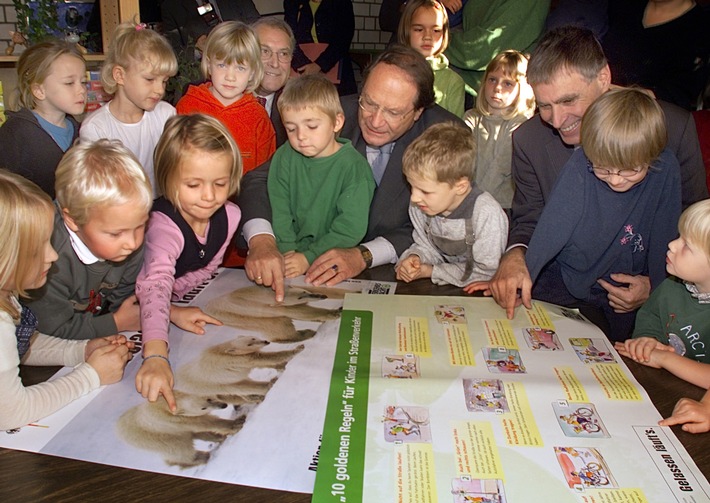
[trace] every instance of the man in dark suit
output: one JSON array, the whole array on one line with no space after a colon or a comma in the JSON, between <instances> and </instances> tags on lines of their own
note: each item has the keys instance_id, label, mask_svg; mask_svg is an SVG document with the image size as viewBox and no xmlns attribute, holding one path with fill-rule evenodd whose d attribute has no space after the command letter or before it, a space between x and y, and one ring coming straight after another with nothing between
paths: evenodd
<instances>
[{"instance_id":1,"label":"man in dark suit","mask_svg":"<svg viewBox=\"0 0 710 503\"><path fill-rule=\"evenodd\" d=\"M340 136L350 139L357 150L368 158L378 184L371 205L367 232L364 242L356 248L330 250L316 259L306 273L306 280L316 285L324 284L333 285L357 275L369 267L396 262L397 258L412 242L412 227L408 215L410 192L401 171L402 156L408 145L430 125L446 121L462 122L457 117L434 104L433 73L430 66L419 53L409 47L395 46L381 54L365 72L362 92L359 97L349 96L342 99L346 121ZM244 235L249 245L249 253L245 266L248 277L259 284L269 285L275 290L277 302L283 299L283 260L277 249L268 221L271 217L266 186L268 167L264 166L247 174L243 180L239 205L243 211Z\"/></svg>"},{"instance_id":2,"label":"man in dark suit","mask_svg":"<svg viewBox=\"0 0 710 503\"><path fill-rule=\"evenodd\" d=\"M518 128L513 135L513 149L512 172L516 187L513 203L508 249L488 287L490 293L512 319L516 305L522 304L531 308L531 280L525 261L526 248L561 170L579 144L582 118L588 107L611 86L611 74L601 47L590 30L568 26L552 30L543 37L530 58L527 77L535 93L539 113ZM708 197L704 171L695 125L690 114L671 104L660 102L665 114L668 133L667 148L675 154L681 166L682 200L684 207ZM600 284L608 291L609 304L618 312L629 312L638 308L650 295L650 283L647 276L611 275L620 287L601 280ZM480 290L487 285L479 285Z\"/></svg>"},{"instance_id":3,"label":"man in dark suit","mask_svg":"<svg viewBox=\"0 0 710 503\"><path fill-rule=\"evenodd\" d=\"M292 30L286 22L276 17L263 17L251 25L260 41L262 56L262 60L264 67L264 76L261 83L255 92L255 96L265 107L270 117L275 130L277 148L287 141L287 136L277 106L278 98L291 73L291 65L295 44L295 40Z\"/></svg>"}]
</instances>

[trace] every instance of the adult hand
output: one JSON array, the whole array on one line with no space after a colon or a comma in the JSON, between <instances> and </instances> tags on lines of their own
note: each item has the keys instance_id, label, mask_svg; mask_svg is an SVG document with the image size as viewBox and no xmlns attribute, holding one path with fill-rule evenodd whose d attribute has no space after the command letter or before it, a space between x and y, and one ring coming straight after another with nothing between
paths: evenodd
<instances>
[{"instance_id":1,"label":"adult hand","mask_svg":"<svg viewBox=\"0 0 710 503\"><path fill-rule=\"evenodd\" d=\"M316 74L321 72L321 67L317 64L312 62L312 63L307 64L297 69L297 72L303 75Z\"/></svg>"},{"instance_id":2,"label":"adult hand","mask_svg":"<svg viewBox=\"0 0 710 503\"><path fill-rule=\"evenodd\" d=\"M206 314L198 307L177 306L173 305L170 311L170 321L183 330L191 332L203 336L205 332L204 327L207 323L221 326L223 322Z\"/></svg>"},{"instance_id":3,"label":"adult hand","mask_svg":"<svg viewBox=\"0 0 710 503\"><path fill-rule=\"evenodd\" d=\"M608 297L609 305L613 308L616 313L624 313L631 312L637 309L649 298L651 289L650 280L648 276L634 276L626 274L616 273L610 275L612 280L628 286L615 286L602 279L598 279L598 284L602 286L608 293Z\"/></svg>"},{"instance_id":4,"label":"adult hand","mask_svg":"<svg viewBox=\"0 0 710 503\"><path fill-rule=\"evenodd\" d=\"M710 431L710 404L705 403L705 398L700 402L687 398L682 398L676 404L672 414L669 418L659 421L658 425L665 426L671 426L681 424L684 431L691 433L702 433Z\"/></svg>"},{"instance_id":5,"label":"adult hand","mask_svg":"<svg viewBox=\"0 0 710 503\"><path fill-rule=\"evenodd\" d=\"M522 303L528 309L532 309L532 282L525 261L525 249L521 247L515 247L507 252L502 256L498 269L489 282L490 292L497 303L506 310L507 319L513 319L515 308Z\"/></svg>"},{"instance_id":6,"label":"adult hand","mask_svg":"<svg viewBox=\"0 0 710 503\"><path fill-rule=\"evenodd\" d=\"M442 0L441 2L447 9L453 13L457 12L462 8L463 4L462 5L462 0Z\"/></svg>"},{"instance_id":7,"label":"adult hand","mask_svg":"<svg viewBox=\"0 0 710 503\"><path fill-rule=\"evenodd\" d=\"M269 286L274 290L276 302L282 302L284 298L284 277L285 273L283 256L278 250L274 237L268 234L260 234L251 238L249 242L249 252L246 258L245 265L245 270L248 278L256 283L260 285Z\"/></svg>"},{"instance_id":8,"label":"adult hand","mask_svg":"<svg viewBox=\"0 0 710 503\"><path fill-rule=\"evenodd\" d=\"M125 331L136 331L141 329L140 320L140 308L136 295L131 295L123 301L119 308L113 314L115 324L118 332Z\"/></svg>"},{"instance_id":9,"label":"adult hand","mask_svg":"<svg viewBox=\"0 0 710 503\"><path fill-rule=\"evenodd\" d=\"M317 258L311 265L306 273L305 278L306 282L318 286L324 284L327 286L333 286L344 280L352 278L365 270L366 266L359 249L355 248L341 249L343 248L336 248L328 251Z\"/></svg>"}]
</instances>

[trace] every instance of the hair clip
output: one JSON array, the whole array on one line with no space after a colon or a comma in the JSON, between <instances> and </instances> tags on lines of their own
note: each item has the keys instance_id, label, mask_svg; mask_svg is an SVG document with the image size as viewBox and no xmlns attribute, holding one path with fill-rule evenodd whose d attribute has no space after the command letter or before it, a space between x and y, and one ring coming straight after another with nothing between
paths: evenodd
<instances>
[{"instance_id":1,"label":"hair clip","mask_svg":"<svg viewBox=\"0 0 710 503\"><path fill-rule=\"evenodd\" d=\"M136 31L145 30L143 29L148 29L148 26L144 23L138 23L135 27Z\"/></svg>"}]
</instances>

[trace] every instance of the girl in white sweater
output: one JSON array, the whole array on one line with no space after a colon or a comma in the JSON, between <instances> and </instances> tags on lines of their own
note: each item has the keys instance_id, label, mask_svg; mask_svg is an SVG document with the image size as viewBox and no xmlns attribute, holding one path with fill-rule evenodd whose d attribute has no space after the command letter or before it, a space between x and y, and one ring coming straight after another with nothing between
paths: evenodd
<instances>
[{"instance_id":1,"label":"girl in white sweater","mask_svg":"<svg viewBox=\"0 0 710 503\"><path fill-rule=\"evenodd\" d=\"M50 243L53 224L54 207L49 197L35 184L17 175L0 169L0 233L3 237L3 245L0 251L0 393L3 398L0 402L0 430L17 428L51 414L75 399L102 385L120 381L134 343L119 335L85 341L64 340L35 332L37 321L33 313L19 303L18 297L25 295L26 291L41 287L46 282L47 274L57 256ZM76 366L72 372L50 382L24 387L19 376L19 363L31 365L63 365Z\"/></svg>"}]
</instances>

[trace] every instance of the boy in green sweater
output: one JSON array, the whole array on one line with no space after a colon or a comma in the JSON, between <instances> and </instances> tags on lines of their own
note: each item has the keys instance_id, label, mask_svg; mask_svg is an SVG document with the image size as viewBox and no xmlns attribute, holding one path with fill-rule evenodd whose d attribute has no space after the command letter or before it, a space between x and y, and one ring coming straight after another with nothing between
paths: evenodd
<instances>
[{"instance_id":1,"label":"boy in green sweater","mask_svg":"<svg viewBox=\"0 0 710 503\"><path fill-rule=\"evenodd\" d=\"M332 248L351 248L358 245L367 232L369 209L375 186L372 170L366 159L352 145L350 140L337 138L344 123L344 115L335 86L322 75L304 75L287 83L277 105L289 140L277 150L271 161L268 176L268 192L273 214L273 228L279 250L284 255L285 277L290 278L304 274L314 259Z\"/></svg>"},{"instance_id":2,"label":"boy in green sweater","mask_svg":"<svg viewBox=\"0 0 710 503\"><path fill-rule=\"evenodd\" d=\"M679 222L680 237L669 244L666 261L668 273L674 276L662 282L639 311L632 339L615 345L619 353L647 366L662 368L691 383L706 389L710 388L710 200L703 200L689 207L682 215ZM686 398L681 399L676 405L671 417L660 422L661 426L683 424L683 430L693 433L710 431L710 390L700 402Z\"/></svg>"}]
</instances>

